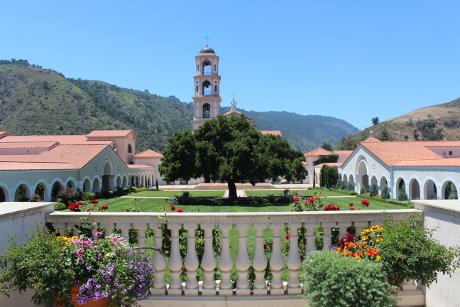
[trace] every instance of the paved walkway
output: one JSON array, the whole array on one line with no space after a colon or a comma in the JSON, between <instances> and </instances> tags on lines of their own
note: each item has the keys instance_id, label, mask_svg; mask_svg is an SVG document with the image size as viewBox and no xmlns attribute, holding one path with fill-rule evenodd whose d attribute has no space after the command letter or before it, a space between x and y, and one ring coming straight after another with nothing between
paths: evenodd
<instances>
[{"instance_id":1,"label":"paved walkway","mask_svg":"<svg viewBox=\"0 0 460 307\"><path fill-rule=\"evenodd\" d=\"M247 197L247 194L246 196L245 190L241 190L237 189L237 197ZM230 197L229 196L229 190L225 190L224 195L223 197L226 198Z\"/></svg>"}]
</instances>

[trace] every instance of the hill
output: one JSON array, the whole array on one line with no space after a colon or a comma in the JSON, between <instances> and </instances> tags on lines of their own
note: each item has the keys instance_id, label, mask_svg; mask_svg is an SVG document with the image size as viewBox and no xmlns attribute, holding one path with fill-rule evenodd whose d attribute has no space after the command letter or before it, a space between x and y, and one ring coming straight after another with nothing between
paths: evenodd
<instances>
[{"instance_id":1,"label":"hill","mask_svg":"<svg viewBox=\"0 0 460 307\"><path fill-rule=\"evenodd\" d=\"M397 141L422 140L460 140L460 98L449 102L418 109L407 113L395 118L387 120L372 126L354 135L343 138L337 148L340 149L352 149L360 142L366 139L372 133L373 136L381 140Z\"/></svg>"},{"instance_id":2,"label":"hill","mask_svg":"<svg viewBox=\"0 0 460 307\"><path fill-rule=\"evenodd\" d=\"M137 135L137 151L149 148L162 150L169 136L178 130L191 129L193 107L192 103L184 103L173 97L163 97L146 92L118 87L104 82L67 78L61 73L30 64L25 60L0 60L0 131L7 131L16 135L39 134L84 134L95 129L133 129ZM279 129L293 146L304 151L320 146L324 141L336 145L344 135L355 133L359 130L345 121L330 117L297 114L285 112L257 112L241 110L246 114L256 120L257 127L262 130Z\"/></svg>"}]
</instances>

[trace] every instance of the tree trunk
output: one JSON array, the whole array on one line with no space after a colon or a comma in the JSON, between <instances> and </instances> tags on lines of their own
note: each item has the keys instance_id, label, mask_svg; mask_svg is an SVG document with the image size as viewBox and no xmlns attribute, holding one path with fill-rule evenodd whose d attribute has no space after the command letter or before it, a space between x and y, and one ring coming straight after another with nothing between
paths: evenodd
<instances>
[{"instance_id":1,"label":"tree trunk","mask_svg":"<svg viewBox=\"0 0 460 307\"><path fill-rule=\"evenodd\" d=\"M236 187L235 182L228 181L229 198L233 199L237 199L237 191Z\"/></svg>"}]
</instances>

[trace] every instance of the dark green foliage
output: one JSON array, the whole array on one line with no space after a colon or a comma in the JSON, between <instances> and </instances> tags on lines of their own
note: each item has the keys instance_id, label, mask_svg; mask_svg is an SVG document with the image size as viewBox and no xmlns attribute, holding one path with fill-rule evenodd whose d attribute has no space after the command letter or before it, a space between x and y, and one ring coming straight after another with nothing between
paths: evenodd
<instances>
[{"instance_id":1,"label":"dark green foliage","mask_svg":"<svg viewBox=\"0 0 460 307\"><path fill-rule=\"evenodd\" d=\"M375 125L379 124L379 118L377 117L373 117L372 120L372 124Z\"/></svg>"},{"instance_id":2,"label":"dark green foliage","mask_svg":"<svg viewBox=\"0 0 460 307\"><path fill-rule=\"evenodd\" d=\"M322 148L329 151L333 151L333 146L329 143L331 142L325 142L321 145L321 149Z\"/></svg>"},{"instance_id":3,"label":"dark green foliage","mask_svg":"<svg viewBox=\"0 0 460 307\"><path fill-rule=\"evenodd\" d=\"M389 199L390 197L390 192L388 186L384 186L384 188L382 190L381 195L382 199Z\"/></svg>"},{"instance_id":4,"label":"dark green foliage","mask_svg":"<svg viewBox=\"0 0 460 307\"><path fill-rule=\"evenodd\" d=\"M389 141L390 139L389 134L386 128L383 128L381 132L380 138L378 138L382 141Z\"/></svg>"},{"instance_id":5,"label":"dark green foliage","mask_svg":"<svg viewBox=\"0 0 460 307\"><path fill-rule=\"evenodd\" d=\"M270 196L250 197L240 197L237 199L228 198L208 197L177 197L177 205L208 205L210 206L231 205L239 206L237 205L246 206L258 206L262 207L266 205L283 205L288 204L292 202L292 198L289 196L282 196L268 195Z\"/></svg>"},{"instance_id":6,"label":"dark green foliage","mask_svg":"<svg viewBox=\"0 0 460 307\"><path fill-rule=\"evenodd\" d=\"M384 223L384 239L380 244L382 258L383 268L387 273L391 282L395 285L399 285L404 279L417 280L428 286L436 280L438 272L445 274L451 274L455 268L459 267L459 249L447 248L432 238L432 231L426 229L423 225L423 215L414 215L407 219L399 221L394 221L389 217Z\"/></svg>"},{"instance_id":7,"label":"dark green foliage","mask_svg":"<svg viewBox=\"0 0 460 307\"><path fill-rule=\"evenodd\" d=\"M67 206L65 204L61 203L56 203L55 206L55 210L58 211L67 209Z\"/></svg>"},{"instance_id":8,"label":"dark green foliage","mask_svg":"<svg viewBox=\"0 0 460 307\"><path fill-rule=\"evenodd\" d=\"M337 162L339 157L338 154L332 154L328 155L324 155L320 156L318 160L314 161L314 165L316 165L324 163L333 163Z\"/></svg>"},{"instance_id":9,"label":"dark green foliage","mask_svg":"<svg viewBox=\"0 0 460 307\"><path fill-rule=\"evenodd\" d=\"M363 195L369 192L369 187L364 185L362 185L360 189L360 194Z\"/></svg>"},{"instance_id":10,"label":"dark green foliage","mask_svg":"<svg viewBox=\"0 0 460 307\"><path fill-rule=\"evenodd\" d=\"M374 183L376 182L372 183L369 190L370 196L375 197L377 194L378 196L378 188L376 183Z\"/></svg>"},{"instance_id":11,"label":"dark green foliage","mask_svg":"<svg viewBox=\"0 0 460 307\"><path fill-rule=\"evenodd\" d=\"M443 123L444 126L448 128L460 128L460 120L459 120L455 118L448 118L450 119L446 119Z\"/></svg>"},{"instance_id":12,"label":"dark green foliage","mask_svg":"<svg viewBox=\"0 0 460 307\"><path fill-rule=\"evenodd\" d=\"M355 186L353 182L349 182L348 185L348 191L354 191L355 190Z\"/></svg>"},{"instance_id":13,"label":"dark green foliage","mask_svg":"<svg viewBox=\"0 0 460 307\"><path fill-rule=\"evenodd\" d=\"M292 148L285 139L270 135L263 135L247 122L246 117L233 116L229 118L224 116L218 116L217 118L208 121L193 133L188 131L176 133L171 139L164 153L163 161L160 167L160 173L169 181L180 179L187 180L201 177L213 181L225 181L228 185L230 198L236 198L236 182L249 182L253 184L267 179L276 180L280 177L285 177L288 181L304 178L305 171L302 165L303 157L302 153Z\"/></svg>"},{"instance_id":14,"label":"dark green foliage","mask_svg":"<svg viewBox=\"0 0 460 307\"><path fill-rule=\"evenodd\" d=\"M314 307L345 306L374 306L379 307L396 305L397 298L393 287L386 281L386 276L380 263L372 262L365 260L357 260L351 257L344 257L334 251L322 251L309 254L302 263L300 278L304 285L305 292L304 296L308 301L308 305Z\"/></svg>"},{"instance_id":15,"label":"dark green foliage","mask_svg":"<svg viewBox=\"0 0 460 307\"><path fill-rule=\"evenodd\" d=\"M406 194L405 188L403 185L399 190L397 198L400 201L407 201L408 199L407 192Z\"/></svg>"},{"instance_id":16,"label":"dark green foliage","mask_svg":"<svg viewBox=\"0 0 460 307\"><path fill-rule=\"evenodd\" d=\"M436 120L434 119L426 119L422 120L418 120L416 124L418 131L420 131L422 135L424 140L441 140L443 139L442 128L437 126L438 124Z\"/></svg>"},{"instance_id":17,"label":"dark green foliage","mask_svg":"<svg viewBox=\"0 0 460 307\"><path fill-rule=\"evenodd\" d=\"M337 167L331 167L327 165L323 165L320 172L320 186L322 187L326 187L331 188L336 186L338 179L338 172Z\"/></svg>"},{"instance_id":18,"label":"dark green foliage","mask_svg":"<svg viewBox=\"0 0 460 307\"><path fill-rule=\"evenodd\" d=\"M59 295L68 303L70 302L70 289L75 281L75 273L68 262L63 261L64 255L63 243L59 242L56 238L55 234L48 233L46 229L42 228L36 228L36 233L31 236L29 241L24 245L16 243L14 239L10 240L10 245L4 250L0 260L0 266L3 270L0 274L0 286L1 290L4 294L8 294L15 290L21 293L28 289L32 289L34 294L32 298L33 304L40 305L54 306L56 297Z\"/></svg>"}]
</instances>

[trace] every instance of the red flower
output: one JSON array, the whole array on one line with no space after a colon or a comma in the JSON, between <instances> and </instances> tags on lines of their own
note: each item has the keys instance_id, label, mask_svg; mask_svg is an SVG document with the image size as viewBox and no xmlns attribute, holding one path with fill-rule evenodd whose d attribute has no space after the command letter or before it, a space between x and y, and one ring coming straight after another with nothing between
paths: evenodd
<instances>
[{"instance_id":1,"label":"red flower","mask_svg":"<svg viewBox=\"0 0 460 307\"><path fill-rule=\"evenodd\" d=\"M97 204L100 202L98 200L94 199L92 201L91 199L91 204Z\"/></svg>"},{"instance_id":2,"label":"red flower","mask_svg":"<svg viewBox=\"0 0 460 307\"><path fill-rule=\"evenodd\" d=\"M268 248L267 244L265 243L264 242L263 248L266 249Z\"/></svg>"},{"instance_id":3,"label":"red flower","mask_svg":"<svg viewBox=\"0 0 460 307\"><path fill-rule=\"evenodd\" d=\"M324 211L339 211L340 209L341 208L332 204L330 204L324 207Z\"/></svg>"},{"instance_id":4,"label":"red flower","mask_svg":"<svg viewBox=\"0 0 460 307\"><path fill-rule=\"evenodd\" d=\"M78 207L76 203L71 203L69 206L69 210L73 211Z\"/></svg>"},{"instance_id":5,"label":"red flower","mask_svg":"<svg viewBox=\"0 0 460 307\"><path fill-rule=\"evenodd\" d=\"M75 204L79 207L84 205L84 203L80 202L79 202Z\"/></svg>"},{"instance_id":6,"label":"red flower","mask_svg":"<svg viewBox=\"0 0 460 307\"><path fill-rule=\"evenodd\" d=\"M296 204L297 203L299 202L299 198L298 197L294 197L293 200Z\"/></svg>"},{"instance_id":7,"label":"red flower","mask_svg":"<svg viewBox=\"0 0 460 307\"><path fill-rule=\"evenodd\" d=\"M308 200L309 203L311 204L315 202L315 198L314 197L310 197Z\"/></svg>"},{"instance_id":8,"label":"red flower","mask_svg":"<svg viewBox=\"0 0 460 307\"><path fill-rule=\"evenodd\" d=\"M170 206L170 210L172 211L176 211L174 210L176 209L174 204L171 204Z\"/></svg>"},{"instance_id":9,"label":"red flower","mask_svg":"<svg viewBox=\"0 0 460 307\"><path fill-rule=\"evenodd\" d=\"M370 203L369 200L365 199L364 198L361 202L362 205L368 207L369 207Z\"/></svg>"},{"instance_id":10,"label":"red flower","mask_svg":"<svg viewBox=\"0 0 460 307\"><path fill-rule=\"evenodd\" d=\"M288 232L285 237L287 241L288 240L292 237L291 236Z\"/></svg>"},{"instance_id":11,"label":"red flower","mask_svg":"<svg viewBox=\"0 0 460 307\"><path fill-rule=\"evenodd\" d=\"M103 210L107 210L108 209L108 205L107 204L103 204L102 207Z\"/></svg>"},{"instance_id":12,"label":"red flower","mask_svg":"<svg viewBox=\"0 0 460 307\"><path fill-rule=\"evenodd\" d=\"M355 208L350 208L350 210L355 210Z\"/></svg>"},{"instance_id":13,"label":"red flower","mask_svg":"<svg viewBox=\"0 0 460 307\"><path fill-rule=\"evenodd\" d=\"M349 206L352 207L355 205L352 203L350 203Z\"/></svg>"},{"instance_id":14,"label":"red flower","mask_svg":"<svg viewBox=\"0 0 460 307\"><path fill-rule=\"evenodd\" d=\"M182 208L178 208L177 211L178 212L183 212L183 209Z\"/></svg>"}]
</instances>

